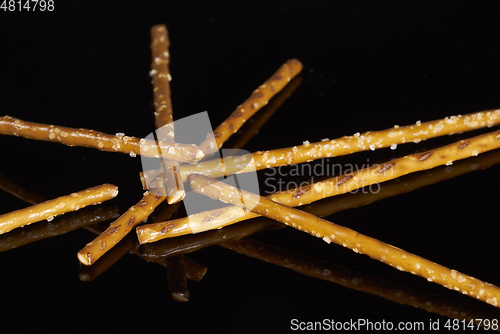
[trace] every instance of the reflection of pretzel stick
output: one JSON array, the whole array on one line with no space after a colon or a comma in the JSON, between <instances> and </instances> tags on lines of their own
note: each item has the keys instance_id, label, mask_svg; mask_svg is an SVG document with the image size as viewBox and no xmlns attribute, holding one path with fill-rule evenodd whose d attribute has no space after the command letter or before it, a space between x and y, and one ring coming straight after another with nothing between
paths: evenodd
<instances>
[{"instance_id":1,"label":"reflection of pretzel stick","mask_svg":"<svg viewBox=\"0 0 500 334\"><path fill-rule=\"evenodd\" d=\"M266 106L252 117L240 130L228 139L224 145L224 147L234 149L241 149L259 130L293 93L298 88L302 81L302 77L297 76L287 85L276 96L272 98Z\"/></svg>"},{"instance_id":2,"label":"reflection of pretzel stick","mask_svg":"<svg viewBox=\"0 0 500 334\"><path fill-rule=\"evenodd\" d=\"M500 147L500 131L496 131L454 143L422 153L414 154L395 159L380 165L359 170L355 172L321 181L307 186L272 194L266 197L276 202L292 207L303 205L329 197L349 192L362 187L387 181L410 173L430 169L442 165L449 165L453 161L467 158ZM209 211L176 220L144 225L136 229L140 244L151 242L170 237L199 232L205 230L219 228L239 221L256 217L255 213L242 213L239 207L229 207Z\"/></svg>"},{"instance_id":3,"label":"reflection of pretzel stick","mask_svg":"<svg viewBox=\"0 0 500 334\"><path fill-rule=\"evenodd\" d=\"M175 255L189 253L224 242L236 240L261 232L278 229L285 225L263 217L259 217L254 219L229 226L222 229L211 230L203 233L192 234L174 238L170 238L143 245L140 249L142 255L145 259L154 260Z\"/></svg>"},{"instance_id":4,"label":"reflection of pretzel stick","mask_svg":"<svg viewBox=\"0 0 500 334\"><path fill-rule=\"evenodd\" d=\"M290 269L300 274L335 283L350 289L367 293L401 304L419 308L434 313L461 320L477 322L481 319L498 319L498 313L480 309L452 300L443 298L379 278L352 271L328 262L315 260L294 252L246 238L237 241L221 243L220 246L262 261Z\"/></svg>"},{"instance_id":5,"label":"reflection of pretzel stick","mask_svg":"<svg viewBox=\"0 0 500 334\"><path fill-rule=\"evenodd\" d=\"M126 153L132 156L141 155L146 157L159 158L158 145L153 141L127 136L121 134L111 135L92 130L71 128L23 121L9 116L0 117L0 134L18 136L31 139L55 142L70 146L77 146L94 148L102 151ZM160 148L164 158L186 162L197 162L205 156L202 152L196 145L189 144L168 143L161 143Z\"/></svg>"},{"instance_id":6,"label":"reflection of pretzel stick","mask_svg":"<svg viewBox=\"0 0 500 334\"><path fill-rule=\"evenodd\" d=\"M271 98L288 84L288 82L302 70L303 66L297 59L291 59L281 66L273 75L254 91L250 97L235 109L232 114L213 131L214 137L209 138L199 145L199 148L207 155L211 154L221 147L224 142L244 124L244 122L265 105L266 105Z\"/></svg>"},{"instance_id":7,"label":"reflection of pretzel stick","mask_svg":"<svg viewBox=\"0 0 500 334\"><path fill-rule=\"evenodd\" d=\"M85 226L117 218L119 215L117 207L104 207L100 206L95 208L91 207L85 208L73 213L69 213L56 218L51 222L41 222L15 230L0 236L0 252L6 251L12 249L37 241L61 235Z\"/></svg>"},{"instance_id":8,"label":"reflection of pretzel stick","mask_svg":"<svg viewBox=\"0 0 500 334\"><path fill-rule=\"evenodd\" d=\"M184 165L181 169L181 174L184 182L192 174L202 174L214 178L237 173L251 172L261 169L301 163L319 159L350 154L371 149L373 150L408 142L418 142L435 137L468 131L480 128L489 127L500 124L500 109L486 111L465 115L453 116L438 120L422 123L418 121L415 125L396 127L381 131L373 131L347 136L332 140L325 140L315 143L304 142L303 145L266 151L261 151L246 155L234 157L225 157L222 164L221 159L215 159L194 165Z\"/></svg>"},{"instance_id":9,"label":"reflection of pretzel stick","mask_svg":"<svg viewBox=\"0 0 500 334\"><path fill-rule=\"evenodd\" d=\"M78 258L83 265L91 265L123 238L126 235L151 214L156 207L165 199L165 191L163 188L159 188L146 192L141 200L135 205L130 208L107 228L104 232L78 252Z\"/></svg>"},{"instance_id":10,"label":"reflection of pretzel stick","mask_svg":"<svg viewBox=\"0 0 500 334\"><path fill-rule=\"evenodd\" d=\"M45 201L49 199L47 195L39 193L40 191L29 185L23 184L17 180L0 172L0 189L28 203L33 204L38 204Z\"/></svg>"},{"instance_id":11,"label":"reflection of pretzel stick","mask_svg":"<svg viewBox=\"0 0 500 334\"><path fill-rule=\"evenodd\" d=\"M55 216L69 212L76 211L84 207L91 205L99 204L104 201L114 198L118 193L118 189L115 185L105 184L100 186L90 188L74 193L54 199L22 209L0 215L0 234L11 231L16 228L40 221L45 220L51 221Z\"/></svg>"},{"instance_id":12,"label":"reflection of pretzel stick","mask_svg":"<svg viewBox=\"0 0 500 334\"><path fill-rule=\"evenodd\" d=\"M410 272L446 287L463 293L497 307L500 299L500 288L472 277L450 269L418 256L365 235L343 226L338 225L308 213L276 203L264 197L241 190L219 181L211 179L201 175L192 175L190 183L192 189L198 193L235 205L283 223L322 239L328 243L333 242L348 248L357 253L365 254L373 258L403 271Z\"/></svg>"},{"instance_id":13,"label":"reflection of pretzel stick","mask_svg":"<svg viewBox=\"0 0 500 334\"><path fill-rule=\"evenodd\" d=\"M161 24L152 27L150 31L151 37L151 51L152 55L151 72L153 86L154 98L156 133L158 141L173 143L175 142L174 127L171 98L170 97L170 84L171 76L169 72L169 42L168 33L165 25ZM165 161L163 165L164 183L167 195L167 202L171 205L182 200L185 196L185 192L182 181L180 178L180 170L178 161Z\"/></svg>"}]
</instances>

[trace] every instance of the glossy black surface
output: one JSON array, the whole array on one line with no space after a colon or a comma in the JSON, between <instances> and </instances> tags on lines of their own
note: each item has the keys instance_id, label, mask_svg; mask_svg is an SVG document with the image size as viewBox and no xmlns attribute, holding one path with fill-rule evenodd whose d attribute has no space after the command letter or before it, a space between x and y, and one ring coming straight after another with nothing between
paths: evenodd
<instances>
[{"instance_id":1,"label":"glossy black surface","mask_svg":"<svg viewBox=\"0 0 500 334\"><path fill-rule=\"evenodd\" d=\"M120 132L139 137L148 135L154 128L150 76L149 28L156 23L168 24L171 46L172 97L175 119L208 110L213 126L218 124L285 61L293 57L304 62L303 81L295 93L244 148L250 151L277 148L346 135L500 107L500 26L492 6L466 6L429 2L273 1L257 1L229 4L222 2L160 2L107 5L77 1L70 4L56 1L53 13L0 12L1 50L1 87L0 114L38 122L98 130L112 134ZM94 238L88 231L78 230L56 238L48 239L0 254L1 318L4 324L27 328L63 329L73 332L88 332L114 328L129 331L198 332L215 329L230 333L270 329L281 332L290 331L291 320L309 321L367 319L374 321L438 321L443 325L448 318L311 278L213 246L187 255L210 268L201 283L189 282L190 302L179 304L170 298L165 269L128 254L93 282L80 282L77 251ZM328 219L488 282L500 286L497 205L498 164L482 171L477 171L403 195L332 215ZM118 185L121 194L113 201L123 212L143 196L138 176L141 167L140 158L1 135L1 171L22 180L56 197L105 182ZM492 307L422 279L295 230L287 228L258 235L255 239L357 271L491 311ZM398 146L396 151L387 149L328 160L332 163L362 165L428 149L485 131ZM0 192L0 214L24 207L26 203Z\"/></svg>"}]
</instances>

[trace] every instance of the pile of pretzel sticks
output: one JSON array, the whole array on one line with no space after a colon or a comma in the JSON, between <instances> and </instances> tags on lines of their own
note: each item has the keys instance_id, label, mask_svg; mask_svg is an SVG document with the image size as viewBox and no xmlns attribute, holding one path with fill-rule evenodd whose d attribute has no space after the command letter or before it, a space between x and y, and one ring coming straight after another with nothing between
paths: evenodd
<instances>
[{"instance_id":1,"label":"pile of pretzel sticks","mask_svg":"<svg viewBox=\"0 0 500 334\"><path fill-rule=\"evenodd\" d=\"M500 147L500 131L491 132L421 153L409 155L350 173L338 176L295 189L272 194L266 197L236 188L216 179L230 175L245 173L263 169L308 162L315 160L389 147L394 149L397 145L499 125L500 121L500 109L484 111L405 126L397 126L381 131L371 131L313 143L304 140L302 145L219 159L208 159L260 109L278 98L277 94L291 87L295 78L302 69L302 64L296 59L289 60L261 85L213 131L214 136L198 145L176 143L170 94L169 51L168 31L163 24L151 28L151 74L153 85L156 129L163 140L154 141L117 134L111 135L95 131L34 123L5 116L0 118L0 134L16 136L108 151L161 159L162 172L159 176L157 171L142 171L141 178L145 192L139 202L108 224L90 229L99 235L77 253L78 260L88 268L97 268L101 264L114 262L108 256L122 246L121 253L133 252L149 260L154 260L167 267L169 285L175 300L188 301L187 279L200 280L207 268L188 259L183 252L172 252L167 255L153 257L145 244L152 245L165 240L221 228L261 216L280 222L252 228L252 232L234 238L241 239L257 231L277 228L287 225L315 236L328 243L335 243L404 271L409 272L497 307L500 300L500 289L478 279L443 266L345 227L320 218L321 214L295 208L348 192L358 188L393 180L405 175L442 166L448 166L457 161L477 156ZM115 198L119 194L116 186L105 184L37 204L38 200L29 200L33 206L0 216L0 234L13 233L35 222L52 221L55 217ZM186 194L187 181L191 190L231 205L223 208L170 220ZM248 254L255 254L255 247L246 241L229 242L226 238L222 246L244 253L248 244ZM155 212L155 218L142 225L164 201L168 204L161 213ZM82 278L88 281L97 271L88 271ZM141 251L137 244L145 245Z\"/></svg>"}]
</instances>

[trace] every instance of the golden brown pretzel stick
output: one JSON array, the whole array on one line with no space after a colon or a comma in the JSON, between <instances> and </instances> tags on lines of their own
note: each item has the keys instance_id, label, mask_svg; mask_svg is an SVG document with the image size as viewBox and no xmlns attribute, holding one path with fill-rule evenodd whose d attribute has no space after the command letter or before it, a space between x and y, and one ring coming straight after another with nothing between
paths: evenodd
<instances>
[{"instance_id":1,"label":"golden brown pretzel stick","mask_svg":"<svg viewBox=\"0 0 500 334\"><path fill-rule=\"evenodd\" d=\"M350 289L370 294L401 304L419 308L430 312L457 319L478 322L482 319L498 319L498 312L482 309L414 289L376 277L356 272L334 264L309 258L303 255L247 238L236 241L220 243L220 246L262 261L290 269L301 274L322 280L329 281Z\"/></svg>"},{"instance_id":2,"label":"golden brown pretzel stick","mask_svg":"<svg viewBox=\"0 0 500 334\"><path fill-rule=\"evenodd\" d=\"M55 228L51 229L49 223L45 224L50 231L50 236L63 230L60 225L67 226L66 221L71 227L80 226L96 235L100 234L108 227L98 223L118 217L117 209L100 206L94 209L90 208L84 208L75 213L71 213L57 218L53 221ZM20 199L31 204L36 204L47 200L47 195L41 193L34 188L10 176L8 177L2 173L0 176L0 188ZM38 224L23 228L28 230L19 238L17 238L18 233L13 231L0 237L0 250L3 251L17 247L41 238L46 236L45 229L39 232ZM189 258L184 257L184 262L186 271L186 275L189 280L200 282L208 270L208 267ZM174 205L170 205L154 214L151 221L160 221L168 219L177 209L179 204ZM166 263L165 259L145 259L137 250L137 248L132 248L130 252L148 261L151 261L161 265L166 268ZM91 225L86 223L90 221ZM75 220L77 224L73 223Z\"/></svg>"},{"instance_id":3,"label":"golden brown pretzel stick","mask_svg":"<svg viewBox=\"0 0 500 334\"><path fill-rule=\"evenodd\" d=\"M406 156L378 165L362 169L352 173L332 178L299 188L275 193L266 197L272 200L291 207L303 205L329 197L349 192L362 187L387 181L410 173L430 169L442 165L448 165L455 161L477 155L500 147L500 130L460 141L430 151ZM235 207L228 207L200 213L176 220L144 225L137 229L138 239L141 244L155 241L170 237L193 233L201 232L205 230L218 228L247 219L256 217L255 213L243 213L241 208Z\"/></svg>"},{"instance_id":4,"label":"golden brown pretzel stick","mask_svg":"<svg viewBox=\"0 0 500 334\"><path fill-rule=\"evenodd\" d=\"M8 232L16 228L40 221L45 220L51 221L55 216L69 212L76 211L86 206L98 204L116 197L118 190L117 186L107 184L102 185L90 188L68 195L59 197L55 199L49 200L42 203L1 215L0 216L0 234Z\"/></svg>"},{"instance_id":5,"label":"golden brown pretzel stick","mask_svg":"<svg viewBox=\"0 0 500 334\"><path fill-rule=\"evenodd\" d=\"M146 192L141 200L135 205L130 208L107 228L107 229L91 242L78 252L77 256L81 263L85 265L91 265L110 249L153 212L153 211L166 197L164 188L159 188Z\"/></svg>"},{"instance_id":6,"label":"golden brown pretzel stick","mask_svg":"<svg viewBox=\"0 0 500 334\"><path fill-rule=\"evenodd\" d=\"M440 136L453 134L496 125L500 124L500 109L448 117L442 119L423 123L419 121L413 125L397 127L381 131L371 131L361 134L357 133L352 136L346 136L332 140L325 139L315 143L304 142L303 145L266 151L259 151L247 155L235 157L225 157L222 164L220 159L211 160L194 165L184 165L181 169L182 178L185 182L190 174L202 174L214 178L237 173L243 173L268 168L301 163L323 158L345 155L367 150L388 147L407 142L416 142Z\"/></svg>"},{"instance_id":7,"label":"golden brown pretzel stick","mask_svg":"<svg viewBox=\"0 0 500 334\"><path fill-rule=\"evenodd\" d=\"M104 207L100 206L95 208L91 207L85 208L73 213L69 213L56 218L51 222L41 222L15 230L0 236L0 252L6 251L12 249L37 241L61 235L84 226L117 218L119 215L117 207Z\"/></svg>"},{"instance_id":8,"label":"golden brown pretzel stick","mask_svg":"<svg viewBox=\"0 0 500 334\"><path fill-rule=\"evenodd\" d=\"M152 55L151 72L153 86L154 98L156 133L159 141L173 143L175 142L173 115L170 94L170 84L171 76L169 70L169 44L168 32L165 25L161 24L152 27L150 31L151 37L151 51ZM168 203L173 204L181 201L185 196L185 191L180 176L180 170L178 161L165 161L163 164L164 183L166 190Z\"/></svg>"},{"instance_id":9,"label":"golden brown pretzel stick","mask_svg":"<svg viewBox=\"0 0 500 334\"><path fill-rule=\"evenodd\" d=\"M357 232L349 228L335 224L313 215L272 201L266 198L231 186L222 182L199 175L193 175L190 179L191 188L196 192L221 201L242 207L242 208L278 221L322 239L328 243L333 242L348 248L357 253L364 254L398 269L423 277L430 281L478 299L496 307L500 298L500 288L488 283L483 282L475 278L445 267L416 255Z\"/></svg>"},{"instance_id":10,"label":"golden brown pretzel stick","mask_svg":"<svg viewBox=\"0 0 500 334\"><path fill-rule=\"evenodd\" d=\"M137 239L133 234L129 234L123 238L111 249L107 252L101 256L100 261L94 263L90 266L80 266L79 277L81 281L92 281L112 266L124 256L137 246Z\"/></svg>"},{"instance_id":11,"label":"golden brown pretzel stick","mask_svg":"<svg viewBox=\"0 0 500 334\"><path fill-rule=\"evenodd\" d=\"M132 156L141 155L147 157L159 158L158 145L153 141L127 136L121 134L111 135L92 130L71 128L24 121L7 116L0 117L0 134L19 136L26 138L31 139L55 142L70 146L78 146L98 149L102 151L127 153ZM176 160L186 162L196 162L202 159L204 156L203 152L194 144L164 143L159 147L162 153L166 159Z\"/></svg>"},{"instance_id":12,"label":"golden brown pretzel stick","mask_svg":"<svg viewBox=\"0 0 500 334\"><path fill-rule=\"evenodd\" d=\"M208 155L218 150L226 140L242 126L244 122L265 105L266 105L271 98L287 85L290 80L294 77L302 70L303 66L299 60L295 59L290 59L278 69L275 73L253 92L251 96L239 106L236 109L232 114L213 131L214 137L209 138L198 146L206 155Z\"/></svg>"}]
</instances>

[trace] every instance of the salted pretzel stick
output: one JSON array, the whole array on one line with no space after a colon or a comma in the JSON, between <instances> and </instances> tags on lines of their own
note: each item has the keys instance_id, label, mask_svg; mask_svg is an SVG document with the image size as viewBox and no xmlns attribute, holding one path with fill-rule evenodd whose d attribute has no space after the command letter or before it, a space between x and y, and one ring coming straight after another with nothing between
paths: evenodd
<instances>
[{"instance_id":1,"label":"salted pretzel stick","mask_svg":"<svg viewBox=\"0 0 500 334\"><path fill-rule=\"evenodd\" d=\"M151 37L151 51L152 55L151 70L151 74L153 86L154 98L156 133L158 141L173 143L175 142L174 127L170 87L171 76L169 70L169 44L168 32L165 25L161 24L152 27L150 31ZM185 196L185 192L182 181L180 178L180 169L178 161L165 161L163 164L165 185L167 196L167 203L173 204L181 201Z\"/></svg>"},{"instance_id":2,"label":"salted pretzel stick","mask_svg":"<svg viewBox=\"0 0 500 334\"><path fill-rule=\"evenodd\" d=\"M163 188L159 188L146 192L141 200L135 205L130 208L107 228L107 229L91 242L78 252L77 256L81 263L85 265L91 265L116 244L121 240L132 230L152 213L157 206L166 198L165 191Z\"/></svg>"},{"instance_id":3,"label":"salted pretzel stick","mask_svg":"<svg viewBox=\"0 0 500 334\"><path fill-rule=\"evenodd\" d=\"M322 280L331 282L349 289L363 292L401 304L419 308L426 311L457 319L479 323L480 319L498 319L498 313L485 310L452 300L414 289L380 278L353 271L334 264L313 259L289 250L280 248L247 238L236 241L220 243L222 247L256 259L292 270L300 274Z\"/></svg>"},{"instance_id":4,"label":"salted pretzel stick","mask_svg":"<svg viewBox=\"0 0 500 334\"><path fill-rule=\"evenodd\" d=\"M222 162L219 158L194 165L184 165L181 169L182 180L185 182L190 174L202 174L209 177L216 178L237 173L251 172L263 169L312 161L318 159L345 155L367 150L373 150L386 147L394 148L398 144L410 142L419 142L423 140L445 135L449 135L486 127L491 127L500 124L500 109L448 117L442 119L423 123L419 121L413 125L397 127L381 131L371 131L361 134L357 133L352 136L346 136L332 140L326 139L312 144L304 140L303 145L266 151L260 151L246 155L234 157L225 157Z\"/></svg>"},{"instance_id":5,"label":"salted pretzel stick","mask_svg":"<svg viewBox=\"0 0 500 334\"><path fill-rule=\"evenodd\" d=\"M406 156L381 164L359 170L352 173L328 179L288 191L277 192L266 197L276 202L292 207L304 205L321 199L346 193L362 187L395 179L404 175L433 168L442 165L450 165L455 161L471 157L500 147L500 130L460 141L425 152ZM204 212L177 220L144 225L137 229L138 239L141 244L156 241L164 238L186 234L199 232L210 229L219 228L243 220L255 217L255 213L243 213L239 207L228 207Z\"/></svg>"},{"instance_id":6,"label":"salted pretzel stick","mask_svg":"<svg viewBox=\"0 0 500 334\"><path fill-rule=\"evenodd\" d=\"M98 204L116 197L118 193L118 187L108 184L103 185L86 189L69 195L59 197L55 199L49 200L42 203L1 215L0 216L0 234L8 232L16 228L44 220L51 221L56 216L69 212L76 211L86 206Z\"/></svg>"},{"instance_id":7,"label":"salted pretzel stick","mask_svg":"<svg viewBox=\"0 0 500 334\"><path fill-rule=\"evenodd\" d=\"M251 116L268 103L271 98L287 85L290 80L294 77L302 70L303 66L299 60L295 59L290 59L284 64L268 79L263 84L253 91L252 95L234 110L232 114L213 131L214 136L209 138L198 146L206 155L208 155L218 150L227 139L241 127Z\"/></svg>"},{"instance_id":8,"label":"salted pretzel stick","mask_svg":"<svg viewBox=\"0 0 500 334\"><path fill-rule=\"evenodd\" d=\"M478 299L496 307L500 298L500 288L459 272L450 269L428 260L345 227L333 223L300 210L285 206L263 197L234 187L219 181L200 175L193 175L190 179L191 188L196 192L218 200L238 206L288 225L322 239L328 243L333 242L348 248L357 253L364 254L398 269L423 277L430 281Z\"/></svg>"},{"instance_id":9,"label":"salted pretzel stick","mask_svg":"<svg viewBox=\"0 0 500 334\"><path fill-rule=\"evenodd\" d=\"M92 130L71 128L24 121L7 116L0 117L0 118L0 134L18 136L30 139L47 141L60 143L69 146L78 146L98 149L102 151L127 153L132 156L141 155L147 157L159 158L158 148L160 148L164 158L167 159L188 162L196 162L202 159L205 155L195 144L163 143L159 146L153 141L128 136L118 133L115 136Z\"/></svg>"},{"instance_id":10,"label":"salted pretzel stick","mask_svg":"<svg viewBox=\"0 0 500 334\"><path fill-rule=\"evenodd\" d=\"M155 121L157 129L164 127L173 131L173 124L172 106L170 96L170 83L171 77L169 69L169 64L170 60L169 49L170 43L166 26L163 24L153 26L150 30L151 40L151 54L152 58L150 74L152 78L154 96L155 116Z\"/></svg>"},{"instance_id":11,"label":"salted pretzel stick","mask_svg":"<svg viewBox=\"0 0 500 334\"><path fill-rule=\"evenodd\" d=\"M119 215L117 207L105 207L100 206L96 207L88 207L73 213L69 213L56 218L50 222L41 222L24 227L7 233L0 236L0 252L6 251L26 245L33 242L61 235L85 226L117 218Z\"/></svg>"}]
</instances>

